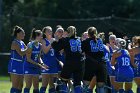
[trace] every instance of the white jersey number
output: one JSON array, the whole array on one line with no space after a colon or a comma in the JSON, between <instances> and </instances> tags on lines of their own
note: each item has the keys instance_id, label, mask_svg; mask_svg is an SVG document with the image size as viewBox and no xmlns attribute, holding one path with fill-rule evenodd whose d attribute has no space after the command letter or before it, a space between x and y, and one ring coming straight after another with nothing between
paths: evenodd
<instances>
[{"instance_id":1,"label":"white jersey number","mask_svg":"<svg viewBox=\"0 0 140 93\"><path fill-rule=\"evenodd\" d=\"M122 57L122 66L129 66L130 64L130 59L127 57Z\"/></svg>"}]
</instances>

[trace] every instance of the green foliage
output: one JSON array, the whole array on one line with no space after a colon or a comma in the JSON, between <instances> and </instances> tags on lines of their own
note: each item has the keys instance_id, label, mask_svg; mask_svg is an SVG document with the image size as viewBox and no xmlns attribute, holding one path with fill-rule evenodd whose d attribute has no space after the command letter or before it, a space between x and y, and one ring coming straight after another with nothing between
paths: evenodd
<instances>
[{"instance_id":1,"label":"green foliage","mask_svg":"<svg viewBox=\"0 0 140 93\"><path fill-rule=\"evenodd\" d=\"M103 16L108 16L113 14L117 16L130 18L131 17L138 17L140 14L138 10L140 9L140 0L3 0L4 4L4 10L7 10L3 12L6 14L10 12L6 12L11 10L11 8L12 8L15 15L22 15L38 17L55 18L76 18L89 18Z\"/></svg>"}]
</instances>

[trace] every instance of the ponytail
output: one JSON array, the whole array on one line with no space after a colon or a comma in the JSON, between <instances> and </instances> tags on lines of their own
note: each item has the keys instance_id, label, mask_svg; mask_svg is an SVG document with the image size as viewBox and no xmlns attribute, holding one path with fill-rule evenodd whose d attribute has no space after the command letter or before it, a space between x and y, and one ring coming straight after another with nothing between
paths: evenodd
<instances>
[{"instance_id":1,"label":"ponytail","mask_svg":"<svg viewBox=\"0 0 140 93\"><path fill-rule=\"evenodd\" d=\"M30 40L34 40L35 38L35 33L36 29L34 28L33 28L31 33Z\"/></svg>"},{"instance_id":2,"label":"ponytail","mask_svg":"<svg viewBox=\"0 0 140 93\"><path fill-rule=\"evenodd\" d=\"M69 36L70 37L76 37L77 31L76 33L76 28L73 26L69 26L67 29Z\"/></svg>"},{"instance_id":3,"label":"ponytail","mask_svg":"<svg viewBox=\"0 0 140 93\"><path fill-rule=\"evenodd\" d=\"M89 27L87 30L88 34L90 37L91 38L96 41L97 37L97 31L95 27Z\"/></svg>"},{"instance_id":4,"label":"ponytail","mask_svg":"<svg viewBox=\"0 0 140 93\"><path fill-rule=\"evenodd\" d=\"M35 40L37 36L41 35L42 34L41 30L37 30L34 28L33 28L31 33L30 40L31 42L31 40Z\"/></svg>"}]
</instances>

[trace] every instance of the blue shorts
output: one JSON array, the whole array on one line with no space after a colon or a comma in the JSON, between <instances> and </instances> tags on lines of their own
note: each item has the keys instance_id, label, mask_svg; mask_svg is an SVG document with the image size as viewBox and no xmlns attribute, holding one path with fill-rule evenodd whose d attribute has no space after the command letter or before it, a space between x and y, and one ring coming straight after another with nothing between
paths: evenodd
<instances>
[{"instance_id":1,"label":"blue shorts","mask_svg":"<svg viewBox=\"0 0 140 93\"><path fill-rule=\"evenodd\" d=\"M41 74L58 74L58 68L56 67L52 68L47 69L49 70L42 69L41 71Z\"/></svg>"},{"instance_id":2,"label":"blue shorts","mask_svg":"<svg viewBox=\"0 0 140 93\"><path fill-rule=\"evenodd\" d=\"M24 69L24 74L27 75L39 75L40 73L40 68L30 67L25 66Z\"/></svg>"},{"instance_id":3,"label":"blue shorts","mask_svg":"<svg viewBox=\"0 0 140 93\"><path fill-rule=\"evenodd\" d=\"M134 77L134 75L133 71L127 70L118 70L118 72L116 74L116 82L132 82Z\"/></svg>"},{"instance_id":4,"label":"blue shorts","mask_svg":"<svg viewBox=\"0 0 140 93\"><path fill-rule=\"evenodd\" d=\"M10 60L8 66L8 73L16 74L19 75L23 75L24 74L23 67L23 62L20 61Z\"/></svg>"},{"instance_id":5,"label":"blue shorts","mask_svg":"<svg viewBox=\"0 0 140 93\"><path fill-rule=\"evenodd\" d=\"M137 68L133 68L134 74L134 78L139 78L140 76L140 66Z\"/></svg>"}]
</instances>

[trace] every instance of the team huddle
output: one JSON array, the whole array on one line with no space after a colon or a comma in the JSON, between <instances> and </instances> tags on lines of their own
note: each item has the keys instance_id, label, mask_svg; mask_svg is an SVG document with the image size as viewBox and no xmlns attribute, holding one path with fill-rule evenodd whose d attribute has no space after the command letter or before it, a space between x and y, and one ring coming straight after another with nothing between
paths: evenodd
<instances>
[{"instance_id":1,"label":"team huddle","mask_svg":"<svg viewBox=\"0 0 140 93\"><path fill-rule=\"evenodd\" d=\"M58 25L53 35L52 27L48 26L44 27L42 30L32 29L31 36L29 42L27 45L22 41L25 37L25 33L23 29L19 26L15 26L13 30L13 35L14 39L11 45L11 55L10 60L8 66L8 73L10 73L12 84L10 91L10 93L22 93L22 88L24 93L30 93L30 89L33 84L33 93L94 93L93 89L96 88L95 91L97 93L135 93L132 89L133 79L137 86L136 93L139 93L140 93L140 36L136 36L132 38L132 42L127 42L127 38L117 38L112 32L109 36L109 40L108 43L105 43L105 37L104 33L98 33L96 27L90 27L83 33L81 37L79 37L75 34L77 33L75 26L69 26L66 32L62 26ZM40 88L39 86L40 75L42 83ZM23 81L25 81L25 86L23 90ZM48 86L50 88L46 91Z\"/></svg>"}]
</instances>

